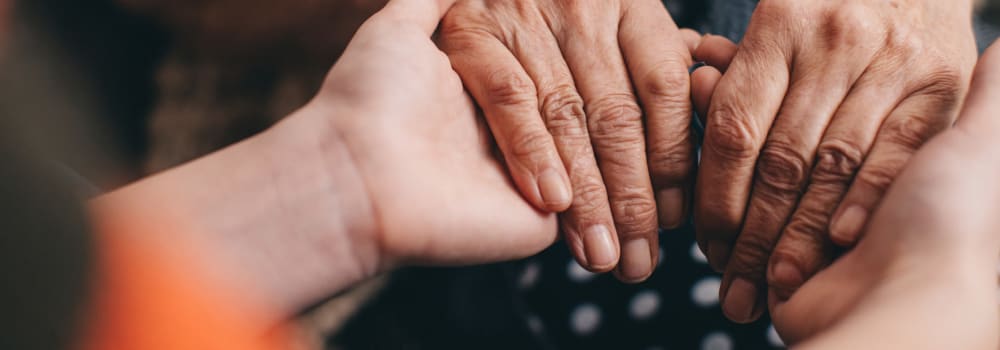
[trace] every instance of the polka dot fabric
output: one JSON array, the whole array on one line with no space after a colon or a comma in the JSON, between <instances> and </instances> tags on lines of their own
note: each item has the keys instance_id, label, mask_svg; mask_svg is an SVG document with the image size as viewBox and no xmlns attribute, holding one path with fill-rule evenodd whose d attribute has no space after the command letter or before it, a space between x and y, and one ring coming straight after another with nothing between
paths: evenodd
<instances>
[{"instance_id":1,"label":"polka dot fabric","mask_svg":"<svg viewBox=\"0 0 1000 350\"><path fill-rule=\"evenodd\" d=\"M646 282L636 285L623 284L610 275L591 274L578 266L564 245L558 245L535 257L512 267L511 276L518 287L515 297L527 326L540 341L559 349L693 349L716 350L749 349L779 349L784 347L767 318L749 325L739 325L726 320L721 311L718 298L719 276L711 270L693 241L693 230L685 229L661 233L661 262L653 276Z\"/></svg>"},{"instance_id":2,"label":"polka dot fabric","mask_svg":"<svg viewBox=\"0 0 1000 350\"><path fill-rule=\"evenodd\" d=\"M690 226L679 230L661 233L660 263L648 282L637 285L623 284L610 275L595 275L581 268L570 255L568 248L560 244L535 257L513 266L511 275L516 284L515 303L520 309L527 327L546 347L560 349L622 349L651 350L680 349L723 350L744 349L778 349L785 348L770 322L766 317L753 324L739 325L726 320L720 309L718 294L721 278L708 267L706 259L694 242L694 232ZM667 0L666 4L679 26L705 30L715 26L707 20L710 13L731 23L733 18L748 18L756 0L725 0L701 1ZM723 14L717 13L730 8L737 10ZM734 2L746 3L740 6L732 6ZM708 9L712 4L716 11Z\"/></svg>"}]
</instances>

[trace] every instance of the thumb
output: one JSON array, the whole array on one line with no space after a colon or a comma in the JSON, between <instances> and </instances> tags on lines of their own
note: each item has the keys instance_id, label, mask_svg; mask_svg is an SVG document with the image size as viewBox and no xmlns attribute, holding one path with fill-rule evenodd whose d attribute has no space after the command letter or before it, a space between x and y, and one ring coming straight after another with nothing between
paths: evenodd
<instances>
[{"instance_id":1,"label":"thumb","mask_svg":"<svg viewBox=\"0 0 1000 350\"><path fill-rule=\"evenodd\" d=\"M455 2L457 0L391 0L383 9L372 18L373 20L384 21L390 21L416 24L428 36L433 34L442 18Z\"/></svg>"},{"instance_id":2,"label":"thumb","mask_svg":"<svg viewBox=\"0 0 1000 350\"><path fill-rule=\"evenodd\" d=\"M996 137L1000 132L1000 107L1000 41L990 47L980 59L974 74L971 89L962 112L956 126L974 135L982 135L981 140L987 147L1000 146L1000 140Z\"/></svg>"}]
</instances>

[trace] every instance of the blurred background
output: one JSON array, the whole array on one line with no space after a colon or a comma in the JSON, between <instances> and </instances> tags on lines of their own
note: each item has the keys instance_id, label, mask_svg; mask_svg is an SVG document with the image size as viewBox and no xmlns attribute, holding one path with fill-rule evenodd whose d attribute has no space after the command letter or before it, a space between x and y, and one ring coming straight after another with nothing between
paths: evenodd
<instances>
[{"instance_id":1,"label":"blurred background","mask_svg":"<svg viewBox=\"0 0 1000 350\"><path fill-rule=\"evenodd\" d=\"M308 101L360 22L384 4L384 0L16 0L11 14L0 69L0 125L4 144L28 147L63 166L84 186L104 191L197 157L261 131ZM548 349L556 346L537 338L530 323L525 323L511 289L523 266L509 264L458 269L411 269L375 280L302 312L303 348L396 349L486 348ZM68 234L60 239L5 235L0 239L0 259L4 265L27 262L15 256L32 255L40 265L24 265L0 278L0 299L22 307L1 310L5 330L17 329L36 341L9 344L36 344L27 348L55 348L67 334L41 325L49 318L67 319L83 291L87 243L85 236ZM680 25L705 30L720 20L711 0L697 2L666 1L671 10L687 6L676 20ZM978 9L976 30L983 48L996 37L995 23L1000 22L1000 1L985 1ZM678 316L666 326L674 333L685 333L691 325ZM21 193L3 186L5 194L43 198L38 192ZM745 18L728 21L733 28L745 23ZM43 231L45 218L39 218L34 230ZM676 348L698 348L698 344L681 343ZM607 348L599 341L581 347ZM47 256L63 263L41 263ZM4 172L4 176L31 176ZM22 283L28 277L38 283Z\"/></svg>"}]
</instances>

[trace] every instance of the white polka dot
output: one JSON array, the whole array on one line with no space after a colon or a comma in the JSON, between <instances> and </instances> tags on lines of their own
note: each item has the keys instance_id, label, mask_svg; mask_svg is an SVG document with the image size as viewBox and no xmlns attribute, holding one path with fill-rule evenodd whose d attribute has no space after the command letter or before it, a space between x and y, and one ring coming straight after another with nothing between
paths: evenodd
<instances>
[{"instance_id":1,"label":"white polka dot","mask_svg":"<svg viewBox=\"0 0 1000 350\"><path fill-rule=\"evenodd\" d=\"M693 243L690 252L691 258L695 261L699 263L705 264L708 262L706 257L699 247L697 243Z\"/></svg>"},{"instance_id":2,"label":"white polka dot","mask_svg":"<svg viewBox=\"0 0 1000 350\"><path fill-rule=\"evenodd\" d=\"M646 320L656 314L660 307L660 296L655 292L646 290L648 291L643 291L635 295L631 301L629 311L632 318L636 320Z\"/></svg>"},{"instance_id":3,"label":"white polka dot","mask_svg":"<svg viewBox=\"0 0 1000 350\"><path fill-rule=\"evenodd\" d=\"M721 280L716 277L709 277L701 280L694 285L691 292L691 297L695 304L701 307L706 307L704 308L715 306L719 301L719 289L721 285Z\"/></svg>"},{"instance_id":4,"label":"white polka dot","mask_svg":"<svg viewBox=\"0 0 1000 350\"><path fill-rule=\"evenodd\" d=\"M715 332L706 336L703 340L701 346L701 350L733 350L733 341L730 336L724 333L720 332Z\"/></svg>"},{"instance_id":5,"label":"white polka dot","mask_svg":"<svg viewBox=\"0 0 1000 350\"><path fill-rule=\"evenodd\" d=\"M526 322L528 327L532 332L536 334L540 334L544 332L544 326L542 320L538 317L534 315L530 315L526 317Z\"/></svg>"},{"instance_id":6,"label":"white polka dot","mask_svg":"<svg viewBox=\"0 0 1000 350\"><path fill-rule=\"evenodd\" d=\"M569 279L575 282L580 283L586 282L596 277L597 275L588 271L579 265L576 261L571 259L568 264L567 271Z\"/></svg>"},{"instance_id":7,"label":"white polka dot","mask_svg":"<svg viewBox=\"0 0 1000 350\"><path fill-rule=\"evenodd\" d=\"M536 285L540 278L541 272L541 266L537 263L533 262L526 265L523 269L518 280L518 287L523 290L532 288Z\"/></svg>"},{"instance_id":8,"label":"white polka dot","mask_svg":"<svg viewBox=\"0 0 1000 350\"><path fill-rule=\"evenodd\" d=\"M766 335L769 342L772 346L777 347L784 347L785 345L779 334L777 333L775 328L773 324L767 329L767 333Z\"/></svg>"},{"instance_id":9,"label":"white polka dot","mask_svg":"<svg viewBox=\"0 0 1000 350\"><path fill-rule=\"evenodd\" d=\"M575 334L582 336L591 334L599 328L601 321L601 312L599 308L591 303L578 306L571 314L570 319L570 327Z\"/></svg>"}]
</instances>

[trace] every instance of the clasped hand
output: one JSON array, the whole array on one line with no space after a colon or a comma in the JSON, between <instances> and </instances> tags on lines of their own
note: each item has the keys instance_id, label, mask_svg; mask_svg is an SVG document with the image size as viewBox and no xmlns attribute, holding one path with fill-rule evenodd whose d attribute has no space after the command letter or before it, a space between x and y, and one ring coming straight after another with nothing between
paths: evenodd
<instances>
[{"instance_id":1,"label":"clasped hand","mask_svg":"<svg viewBox=\"0 0 1000 350\"><path fill-rule=\"evenodd\" d=\"M976 56L970 20L971 1L943 2L934 0L886 1L836 1L762 0L739 47L716 36L702 40L694 33L678 29L659 0L577 2L561 0L504 1L459 0L442 21L439 42L487 119L511 177L524 197L539 210L559 212L563 237L581 265L595 272L613 271L625 282L640 282L649 276L657 262L657 228L678 228L693 214L699 244L716 270L724 273L721 296L726 316L737 322L753 322L765 309L768 299L783 300L832 260L835 245L852 246L891 183L918 147L953 123L966 91ZM692 98L700 104L706 130L697 171L695 142L691 128ZM696 58L713 66L690 79L686 70Z\"/></svg>"}]
</instances>

